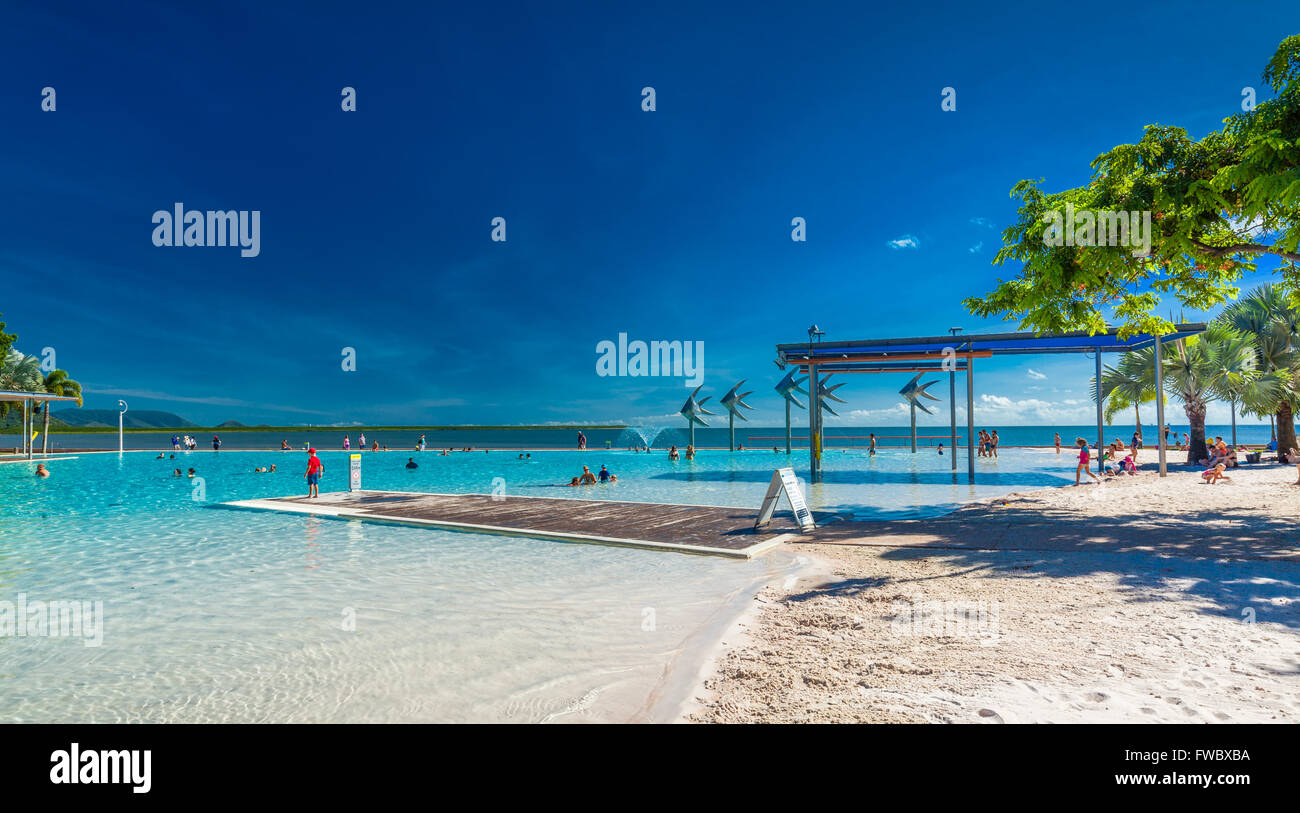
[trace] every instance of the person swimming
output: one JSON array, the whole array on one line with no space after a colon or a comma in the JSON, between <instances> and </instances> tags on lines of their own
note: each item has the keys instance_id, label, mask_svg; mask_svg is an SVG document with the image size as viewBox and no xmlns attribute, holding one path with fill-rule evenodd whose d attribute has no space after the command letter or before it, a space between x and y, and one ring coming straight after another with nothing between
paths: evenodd
<instances>
[{"instance_id":1,"label":"person swimming","mask_svg":"<svg viewBox=\"0 0 1300 813\"><path fill-rule=\"evenodd\" d=\"M418 468L418 464L416 464L413 458L408 458L408 462L405 466L405 468L410 469L414 469Z\"/></svg>"},{"instance_id":2,"label":"person swimming","mask_svg":"<svg viewBox=\"0 0 1300 813\"><path fill-rule=\"evenodd\" d=\"M50 477L50 472L46 468L44 463L38 463L35 470L34 475L38 477Z\"/></svg>"}]
</instances>

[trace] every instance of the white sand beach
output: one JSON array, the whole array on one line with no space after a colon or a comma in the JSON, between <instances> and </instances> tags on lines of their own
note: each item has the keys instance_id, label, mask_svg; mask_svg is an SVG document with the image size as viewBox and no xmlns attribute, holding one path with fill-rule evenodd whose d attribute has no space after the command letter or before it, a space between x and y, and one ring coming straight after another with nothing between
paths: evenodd
<instances>
[{"instance_id":1,"label":"white sand beach","mask_svg":"<svg viewBox=\"0 0 1300 813\"><path fill-rule=\"evenodd\" d=\"M755 599L755 607L724 640L682 720L702 722L1295 722L1300 718L1300 494L1295 467L1273 465L1232 472L1232 482L1206 487L1194 470L1174 470L1164 479L1149 470L1096 485L1045 489L973 505L936 519L828 526L818 543L787 546L823 565L822 575L768 587Z\"/></svg>"}]
</instances>

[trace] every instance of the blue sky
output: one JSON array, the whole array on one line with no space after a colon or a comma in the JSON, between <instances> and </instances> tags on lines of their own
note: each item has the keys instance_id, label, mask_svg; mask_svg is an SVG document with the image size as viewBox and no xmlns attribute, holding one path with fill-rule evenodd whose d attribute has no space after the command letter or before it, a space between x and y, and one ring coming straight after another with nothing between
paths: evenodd
<instances>
[{"instance_id":1,"label":"blue sky","mask_svg":"<svg viewBox=\"0 0 1300 813\"><path fill-rule=\"evenodd\" d=\"M774 4L492 4L300 5L224 3L209 10L159 7L128 11L93 3L73 13L35 5L6 9L0 32L0 171L7 193L0 205L0 311L26 353L55 347L58 363L87 386L87 406L166 409L203 423L526 423L648 420L675 413L688 392L680 379L596 376L596 343L617 337L704 342L706 394L717 396L747 377L758 424L780 422L773 345L801 339L814 321L834 340L1004 328L966 315L959 302L1014 271L989 264L1016 209L1007 192L1018 179L1043 177L1051 190L1085 183L1091 158L1159 121L1202 135L1235 110L1277 45L1300 21L1295 3L1237 3L1228 36L1221 3L1134 4L1102 14L1080 14L1077 6L817 3L806 9ZM1090 361L1072 356L986 362L978 379L981 423L1087 422ZM154 247L152 215L181 201L191 208L260 211L261 254L249 259L230 247ZM847 423L902 423L900 381L855 376L843 390ZM794 216L807 219L807 242L789 239ZM356 88L357 112L339 109L344 86ZM957 111L939 109L944 86L957 89ZM57 111L41 111L43 87L56 88ZM506 242L491 241L492 218L506 218ZM357 370L342 370L342 348L356 348ZM656 111L641 110L644 86L655 88Z\"/></svg>"}]
</instances>

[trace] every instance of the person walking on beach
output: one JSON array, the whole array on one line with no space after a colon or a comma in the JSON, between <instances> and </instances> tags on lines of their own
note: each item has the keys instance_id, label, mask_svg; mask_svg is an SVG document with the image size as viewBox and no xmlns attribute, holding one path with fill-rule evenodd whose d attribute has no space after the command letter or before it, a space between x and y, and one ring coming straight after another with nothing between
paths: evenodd
<instances>
[{"instance_id":1,"label":"person walking on beach","mask_svg":"<svg viewBox=\"0 0 1300 813\"><path fill-rule=\"evenodd\" d=\"M317 498L319 495L319 483L320 477L323 473L323 465L314 448L308 449L308 464L306 472L304 476L307 481L309 491L308 498Z\"/></svg>"},{"instance_id":2,"label":"person walking on beach","mask_svg":"<svg viewBox=\"0 0 1300 813\"><path fill-rule=\"evenodd\" d=\"M212 446L214 451L219 451L221 446L221 440L217 435L213 435Z\"/></svg>"},{"instance_id":3,"label":"person walking on beach","mask_svg":"<svg viewBox=\"0 0 1300 813\"><path fill-rule=\"evenodd\" d=\"M1100 478L1090 470L1090 450L1087 442L1084 438L1080 437L1076 439L1076 444L1079 448L1079 453L1078 464L1076 470L1076 486L1080 484L1080 477L1082 473L1086 473L1097 483L1101 482Z\"/></svg>"},{"instance_id":4,"label":"person walking on beach","mask_svg":"<svg viewBox=\"0 0 1300 813\"><path fill-rule=\"evenodd\" d=\"M342 447L344 451L350 451L350 436L346 435L345 434L345 438L343 442L343 447Z\"/></svg>"},{"instance_id":5,"label":"person walking on beach","mask_svg":"<svg viewBox=\"0 0 1300 813\"><path fill-rule=\"evenodd\" d=\"M426 437L423 433L420 437L417 445L418 451L423 452L426 448Z\"/></svg>"},{"instance_id":6,"label":"person walking on beach","mask_svg":"<svg viewBox=\"0 0 1300 813\"><path fill-rule=\"evenodd\" d=\"M587 439L583 432L579 431L577 436L578 448L580 450L585 450L587 445Z\"/></svg>"}]
</instances>

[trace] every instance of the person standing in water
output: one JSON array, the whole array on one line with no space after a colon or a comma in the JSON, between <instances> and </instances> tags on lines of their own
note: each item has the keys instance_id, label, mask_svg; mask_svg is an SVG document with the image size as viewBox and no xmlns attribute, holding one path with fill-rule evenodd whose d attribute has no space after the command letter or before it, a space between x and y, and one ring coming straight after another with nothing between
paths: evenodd
<instances>
[{"instance_id":1,"label":"person standing in water","mask_svg":"<svg viewBox=\"0 0 1300 813\"><path fill-rule=\"evenodd\" d=\"M308 449L308 464L305 476L308 484L309 494L309 498L317 498L319 495L319 483L320 477L323 473L323 465L314 448Z\"/></svg>"},{"instance_id":2,"label":"person standing in water","mask_svg":"<svg viewBox=\"0 0 1300 813\"><path fill-rule=\"evenodd\" d=\"M1056 433L1054 440L1056 454L1059 455L1061 451L1061 439L1059 433Z\"/></svg>"},{"instance_id":3,"label":"person standing in water","mask_svg":"<svg viewBox=\"0 0 1300 813\"><path fill-rule=\"evenodd\" d=\"M1081 473L1086 473L1095 481L1099 483L1101 482L1100 478L1090 470L1090 451L1087 441L1080 437L1076 439L1076 444L1079 448L1079 453L1078 464L1076 470L1076 486L1080 484L1080 479Z\"/></svg>"},{"instance_id":4,"label":"person standing in water","mask_svg":"<svg viewBox=\"0 0 1300 813\"><path fill-rule=\"evenodd\" d=\"M876 438L874 433L869 433L869 456L874 456L876 453Z\"/></svg>"}]
</instances>

